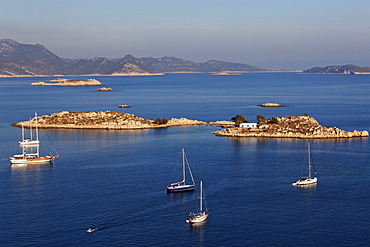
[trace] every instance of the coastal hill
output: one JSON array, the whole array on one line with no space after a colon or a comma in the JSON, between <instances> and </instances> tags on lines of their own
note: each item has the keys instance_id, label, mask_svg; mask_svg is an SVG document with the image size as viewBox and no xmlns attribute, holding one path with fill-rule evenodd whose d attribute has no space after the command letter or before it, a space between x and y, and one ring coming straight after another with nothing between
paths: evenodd
<instances>
[{"instance_id":1,"label":"coastal hill","mask_svg":"<svg viewBox=\"0 0 370 247\"><path fill-rule=\"evenodd\" d=\"M158 58L146 57L140 58L144 63L153 68L164 73L179 72L200 72L207 73L227 71L242 72L256 72L271 71L271 70L259 68L246 64L238 63L234 63L212 60L204 63L200 63L189 61L179 58L171 56L164 56L166 57Z\"/></svg>"},{"instance_id":2,"label":"coastal hill","mask_svg":"<svg viewBox=\"0 0 370 247\"><path fill-rule=\"evenodd\" d=\"M303 73L325 74L369 74L370 72L370 67L361 67L349 64L350 65L344 65L340 66L338 65L334 66L320 67L316 67L306 70L303 71Z\"/></svg>"},{"instance_id":3,"label":"coastal hill","mask_svg":"<svg viewBox=\"0 0 370 247\"><path fill-rule=\"evenodd\" d=\"M116 61L112 61L105 58L100 58L80 59L73 63L68 62L51 52L42 45L38 44L34 45L26 44L22 44L10 39L2 39L0 42L0 77L13 76L50 76L73 75L130 75L154 75L163 74L146 65L140 60L131 55L127 55L123 58Z\"/></svg>"},{"instance_id":4,"label":"coastal hill","mask_svg":"<svg viewBox=\"0 0 370 247\"><path fill-rule=\"evenodd\" d=\"M63 111L61 112L37 117L38 128L77 129L94 129L117 130L123 130L161 128L176 126L203 125L211 125L226 126L230 127L213 133L218 136L235 137L293 138L315 139L330 138L342 138L365 137L369 135L367 131L353 131L353 132L341 130L335 127L322 127L314 118L309 116L285 117L277 117L269 119L265 122L257 124L259 126L254 128L244 127L231 127L234 122L228 121L206 122L195 120L191 120L184 118L177 119L173 118L164 124L156 124L154 121L135 116L131 114L119 112L105 111L73 112ZM37 119L34 118L29 121L21 122L13 124L13 126L30 128L31 122L34 127Z\"/></svg>"}]
</instances>

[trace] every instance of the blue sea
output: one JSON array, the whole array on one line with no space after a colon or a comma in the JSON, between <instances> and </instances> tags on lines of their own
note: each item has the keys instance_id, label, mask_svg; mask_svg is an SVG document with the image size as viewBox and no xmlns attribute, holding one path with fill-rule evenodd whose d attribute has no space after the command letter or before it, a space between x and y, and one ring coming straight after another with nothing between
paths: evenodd
<instances>
[{"instance_id":1,"label":"blue sea","mask_svg":"<svg viewBox=\"0 0 370 247\"><path fill-rule=\"evenodd\" d=\"M250 73L237 76L213 76L209 74L167 74L163 76L129 77L66 77L75 79L96 78L115 91L97 92L92 90L100 87L33 87L28 84L37 81L50 81L51 77L29 78L0 78L0 246L370 246L370 153L369 138L312 140L310 144L314 163L318 176L318 185L301 188L290 185L302 175L302 169L307 163L307 140L291 139L226 138L213 135L221 126L194 126L135 131L77 130L41 129L41 153L46 154L49 138L60 155L53 165L10 165L7 157L19 152L18 142L22 131L10 124L27 120L37 112L40 116L62 111L117 111L130 113L147 119L184 117L204 121L229 120L236 115L242 115L250 122L256 122L256 115L270 117L309 115L317 119L321 125L336 127L347 131L370 130L370 75L316 75L292 73ZM175 181L181 168L181 148L184 148L196 182L203 181L206 200L210 213L208 220L202 224L190 225L185 222L190 212L197 209L199 186L192 192L170 194L165 192L165 186ZM258 104L274 102L289 106L280 108L260 108ZM99 229L91 234L85 233L89 227ZM117 108L125 103L132 108Z\"/></svg>"}]
</instances>

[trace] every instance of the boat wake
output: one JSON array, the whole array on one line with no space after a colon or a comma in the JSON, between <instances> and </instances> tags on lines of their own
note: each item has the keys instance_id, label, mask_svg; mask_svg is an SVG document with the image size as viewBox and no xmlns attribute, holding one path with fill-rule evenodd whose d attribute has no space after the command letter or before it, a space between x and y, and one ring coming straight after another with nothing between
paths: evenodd
<instances>
[{"instance_id":1,"label":"boat wake","mask_svg":"<svg viewBox=\"0 0 370 247\"><path fill-rule=\"evenodd\" d=\"M134 200L136 202L140 199L134 198L129 201L127 201L123 204L99 216L97 220L86 230L87 233L91 233L96 231L100 231L129 224L142 221L150 217L151 217L152 213L158 211L162 211L180 204L180 202L175 202L167 203L163 205L151 205L146 202L142 204L147 206L147 209L140 210L131 208L135 206L128 204L133 204ZM156 200L157 202L162 200Z\"/></svg>"}]
</instances>

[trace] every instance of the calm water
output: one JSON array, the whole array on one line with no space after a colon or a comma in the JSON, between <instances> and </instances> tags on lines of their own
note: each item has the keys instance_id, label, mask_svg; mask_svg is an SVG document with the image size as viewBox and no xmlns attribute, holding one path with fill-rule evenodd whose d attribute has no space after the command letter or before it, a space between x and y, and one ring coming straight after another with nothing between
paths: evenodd
<instances>
[{"instance_id":1,"label":"calm water","mask_svg":"<svg viewBox=\"0 0 370 247\"><path fill-rule=\"evenodd\" d=\"M54 130L41 131L41 140L51 138L61 157L52 165L10 166L7 157L18 152L17 142L20 137L20 129L9 126L15 122L28 120L36 111L40 116L64 110L73 111L107 110L128 112L147 119L181 117L206 121L227 120L239 113L252 123L259 113L265 117L302 115L306 113L314 117L324 126L330 125L346 130L370 130L370 75L304 75L289 73L263 73L238 76L212 76L208 74L180 74L150 77L98 77L100 81L113 88L114 92L93 92L94 87L29 87L30 82L52 78L24 78L0 79L0 157L0 245L53 246L57 245L114 246L295 246L369 246L370 213L369 206L370 160L368 139L311 140L312 153L319 179L317 186L301 189L291 185L301 174L302 167L306 161L307 141L290 139L238 139L217 137L210 133L220 128L212 126L175 127L164 129L138 131ZM185 223L188 213L196 209L198 191L179 194L165 194L165 186L174 180L176 169L180 169L181 148L185 148L196 182L203 180L208 206L211 212L208 222L192 227ZM255 105L267 102L276 102L290 106L283 108L260 108ZM88 227L100 228L92 234L85 234ZM129 104L132 108L120 109L118 104Z\"/></svg>"}]
</instances>

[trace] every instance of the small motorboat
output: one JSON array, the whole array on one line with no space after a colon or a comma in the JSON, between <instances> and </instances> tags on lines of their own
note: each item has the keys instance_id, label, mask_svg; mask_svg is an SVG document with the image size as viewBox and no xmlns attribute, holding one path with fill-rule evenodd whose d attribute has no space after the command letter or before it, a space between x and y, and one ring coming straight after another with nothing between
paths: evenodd
<instances>
[{"instance_id":1,"label":"small motorboat","mask_svg":"<svg viewBox=\"0 0 370 247\"><path fill-rule=\"evenodd\" d=\"M86 232L88 233L91 233L95 231L97 229L90 228L89 229L88 228Z\"/></svg>"}]
</instances>

